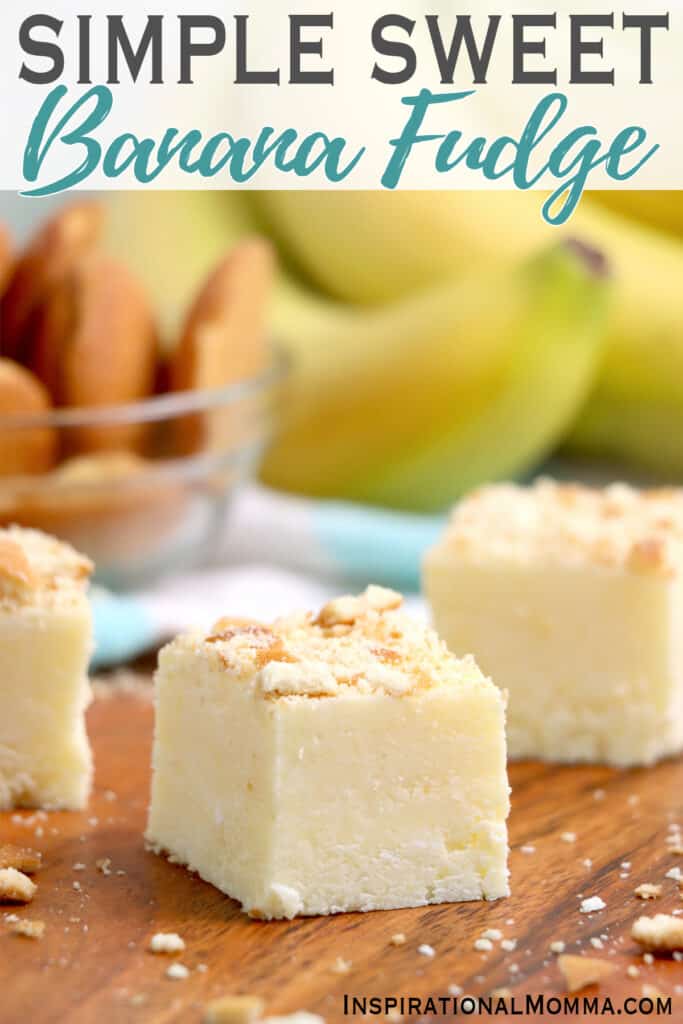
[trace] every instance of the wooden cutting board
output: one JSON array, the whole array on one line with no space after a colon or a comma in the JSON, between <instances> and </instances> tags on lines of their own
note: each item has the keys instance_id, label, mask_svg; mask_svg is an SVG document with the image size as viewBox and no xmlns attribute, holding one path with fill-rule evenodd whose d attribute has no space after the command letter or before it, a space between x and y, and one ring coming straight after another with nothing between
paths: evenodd
<instances>
[{"instance_id":1,"label":"wooden cutting board","mask_svg":"<svg viewBox=\"0 0 683 1024\"><path fill-rule=\"evenodd\" d=\"M669 1020L683 1021L683 964L662 958L647 966L628 933L639 913L670 912L683 906L676 882L664 874L683 859L667 851L664 838L671 823L683 821L683 760L670 761L650 770L620 772L598 767L563 768L527 763L512 766L511 863L513 896L503 901L268 923L256 922L241 914L236 904L183 869L145 851L142 835L148 794L152 707L147 696L119 693L95 700L89 712L89 729L95 752L97 782L86 813L0 815L1 838L39 848L45 859L34 904L16 911L19 917L43 919L47 927L42 941L14 936L0 914L0 1020L5 1024L164 1022L200 1022L204 1003L225 993L260 994L271 1012L315 1011L332 1023L344 1019L344 996L447 996L451 984L474 996L486 996L495 988L509 988L516 997L517 1020L596 1020L585 1015L543 1014L533 1017L525 1010L524 994L562 995L564 988L550 942L564 940L568 951L606 960L615 968L609 981L585 990L586 996L609 996L619 1009L627 997L639 999L646 984L673 998ZM177 931L188 946L178 959L192 971L186 980L171 980L164 975L171 959L147 952L148 939L157 931ZM495 940L491 952L475 951L474 942L487 929L498 929L517 946L508 952ZM664 885L658 901L643 903L634 896L634 888L645 881ZM601 895L606 910L589 916L579 913L580 895ZM353 962L347 974L334 973L337 957ZM95 862L109 857L111 874L102 874ZM406 944L393 946L390 937L402 931ZM434 947L433 958L418 953L423 943ZM628 1020L655 1020L643 1010ZM626 975L629 964L640 970L636 979ZM436 1020L454 1020L450 1011Z\"/></svg>"}]
</instances>

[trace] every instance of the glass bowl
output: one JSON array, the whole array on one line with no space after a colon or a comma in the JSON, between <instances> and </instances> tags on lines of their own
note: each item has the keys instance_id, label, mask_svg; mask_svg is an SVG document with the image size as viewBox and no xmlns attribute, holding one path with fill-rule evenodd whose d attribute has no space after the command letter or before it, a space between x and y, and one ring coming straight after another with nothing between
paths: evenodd
<instances>
[{"instance_id":1,"label":"glass bowl","mask_svg":"<svg viewBox=\"0 0 683 1024\"><path fill-rule=\"evenodd\" d=\"M258 376L220 389L169 393L127 405L59 409L42 414L0 416L0 525L18 524L43 530L68 541L94 561L96 581L119 590L147 585L163 573L200 566L219 557L231 498L239 484L254 475L273 428L286 365L283 355L277 355L269 368ZM28 467L28 471L8 473L2 466L5 451L5 467Z\"/></svg>"}]
</instances>

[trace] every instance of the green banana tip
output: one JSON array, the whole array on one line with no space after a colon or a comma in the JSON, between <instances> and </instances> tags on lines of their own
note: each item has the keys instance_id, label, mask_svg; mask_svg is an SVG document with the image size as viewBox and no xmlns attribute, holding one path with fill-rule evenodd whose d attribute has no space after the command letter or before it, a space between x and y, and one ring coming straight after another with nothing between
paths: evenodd
<instances>
[{"instance_id":1,"label":"green banana tip","mask_svg":"<svg viewBox=\"0 0 683 1024\"><path fill-rule=\"evenodd\" d=\"M597 278L606 279L611 276L610 263L605 253L582 239L571 236L561 242L561 247L576 256L588 271Z\"/></svg>"}]
</instances>

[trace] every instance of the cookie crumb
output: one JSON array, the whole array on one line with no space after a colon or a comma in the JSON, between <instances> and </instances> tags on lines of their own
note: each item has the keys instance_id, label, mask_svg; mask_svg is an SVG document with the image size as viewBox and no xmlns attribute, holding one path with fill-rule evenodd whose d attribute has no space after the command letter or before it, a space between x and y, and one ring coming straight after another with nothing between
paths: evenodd
<instances>
[{"instance_id":1,"label":"cookie crumb","mask_svg":"<svg viewBox=\"0 0 683 1024\"><path fill-rule=\"evenodd\" d=\"M588 914L605 909L606 903L598 896L593 896L582 899L579 909L581 913Z\"/></svg>"},{"instance_id":2,"label":"cookie crumb","mask_svg":"<svg viewBox=\"0 0 683 1024\"><path fill-rule=\"evenodd\" d=\"M634 890L635 895L642 900L653 900L658 898L662 892L662 887L663 886L649 883L643 883Z\"/></svg>"},{"instance_id":3,"label":"cookie crumb","mask_svg":"<svg viewBox=\"0 0 683 1024\"><path fill-rule=\"evenodd\" d=\"M590 985L599 983L614 972L615 966L604 960L565 954L558 957L558 966L563 976L569 993L573 993Z\"/></svg>"},{"instance_id":4,"label":"cookie crumb","mask_svg":"<svg viewBox=\"0 0 683 1024\"><path fill-rule=\"evenodd\" d=\"M254 996L223 996L208 1003L205 1008L201 1024L254 1024L261 1019L265 1005L262 999Z\"/></svg>"},{"instance_id":5,"label":"cookie crumb","mask_svg":"<svg viewBox=\"0 0 683 1024\"><path fill-rule=\"evenodd\" d=\"M634 923L631 930L631 937L640 945L650 951L668 953L677 950L683 950L683 919L664 914L658 914L652 917L641 916Z\"/></svg>"},{"instance_id":6,"label":"cookie crumb","mask_svg":"<svg viewBox=\"0 0 683 1024\"><path fill-rule=\"evenodd\" d=\"M178 980L183 980L189 977L190 971L186 966L180 963L172 963L166 970L165 974L169 979Z\"/></svg>"},{"instance_id":7,"label":"cookie crumb","mask_svg":"<svg viewBox=\"0 0 683 1024\"><path fill-rule=\"evenodd\" d=\"M37 887L27 875L13 867L0 869L0 902L11 902L26 903L31 902L36 891Z\"/></svg>"},{"instance_id":8,"label":"cookie crumb","mask_svg":"<svg viewBox=\"0 0 683 1024\"><path fill-rule=\"evenodd\" d=\"M176 933L168 933L158 932L152 936L149 945L149 950L154 953L163 954L174 954L185 950L185 941Z\"/></svg>"},{"instance_id":9,"label":"cookie crumb","mask_svg":"<svg viewBox=\"0 0 683 1024\"><path fill-rule=\"evenodd\" d=\"M12 933L24 937L34 939L41 939L45 931L45 924L42 920L22 918L16 921L11 924L10 929Z\"/></svg>"}]
</instances>

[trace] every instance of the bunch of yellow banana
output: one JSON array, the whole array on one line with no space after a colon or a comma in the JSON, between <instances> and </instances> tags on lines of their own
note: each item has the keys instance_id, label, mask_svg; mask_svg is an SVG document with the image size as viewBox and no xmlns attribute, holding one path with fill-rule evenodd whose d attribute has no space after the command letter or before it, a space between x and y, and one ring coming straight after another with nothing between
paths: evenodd
<instances>
[{"instance_id":1,"label":"bunch of yellow banana","mask_svg":"<svg viewBox=\"0 0 683 1024\"><path fill-rule=\"evenodd\" d=\"M585 453L611 456L643 466L671 478L683 473L683 245L683 192L619 193L586 196L567 229L560 233L575 233L604 252L612 269L613 285L602 364L587 401L568 435L568 446ZM468 268L512 267L559 235L541 220L539 194L502 192L324 193L279 192L258 194L257 200L274 232L285 241L289 252L310 277L344 299L370 303L386 302L412 289L440 279L455 279ZM638 213L642 223L606 209L604 204ZM667 222L671 232L660 232L652 224ZM565 372L558 362L557 374Z\"/></svg>"},{"instance_id":2,"label":"bunch of yellow banana","mask_svg":"<svg viewBox=\"0 0 683 1024\"><path fill-rule=\"evenodd\" d=\"M437 508L480 481L521 471L550 450L563 435L594 376L603 336L605 280L591 253L553 241L548 250L520 265L458 275L457 282L443 275L432 288L415 288L373 309L325 298L284 270L278 280L273 311L274 334L292 356L293 369L282 428L266 460L264 474L272 484L316 494L350 497L403 507ZM254 227L248 202L237 194L131 194L118 201L111 242L123 246L170 319L185 306L187 293L225 246Z\"/></svg>"},{"instance_id":3,"label":"bunch of yellow banana","mask_svg":"<svg viewBox=\"0 0 683 1024\"><path fill-rule=\"evenodd\" d=\"M174 317L170 296L180 310L199 277L233 240L257 226L268 230L280 245L284 260L273 306L273 333L292 355L293 371L282 430L266 460L264 475L271 483L315 494L358 498L401 507L438 508L478 482L523 471L564 439L580 450L634 458L670 473L683 468L683 362L683 293L676 287L683 265L683 243L585 200L568 229L607 255L614 279L609 287L591 251L562 241L563 235L542 222L538 193L287 192L266 193L130 193L118 199L113 229L169 316ZM131 253L131 231L138 241Z\"/></svg>"},{"instance_id":4,"label":"bunch of yellow banana","mask_svg":"<svg viewBox=\"0 0 683 1024\"><path fill-rule=\"evenodd\" d=\"M448 281L373 311L333 311L323 332L309 333L303 349L312 355L300 361L289 396L289 414L264 466L265 478L275 485L323 496L338 495L397 507L440 508L477 483L528 467L556 444L593 378L599 354L604 312L604 280L591 252L561 242L513 271L468 276L456 283ZM299 329L295 308L291 320L292 337Z\"/></svg>"}]
</instances>

